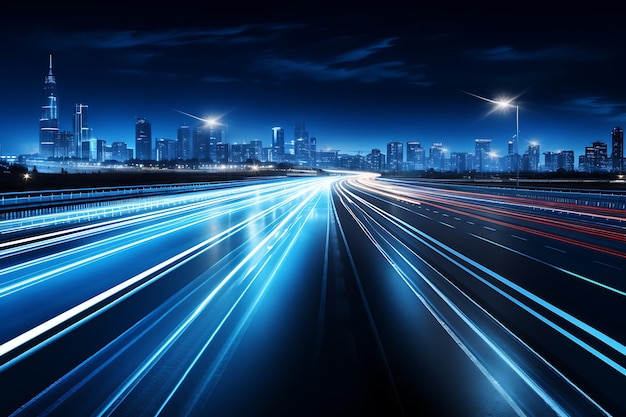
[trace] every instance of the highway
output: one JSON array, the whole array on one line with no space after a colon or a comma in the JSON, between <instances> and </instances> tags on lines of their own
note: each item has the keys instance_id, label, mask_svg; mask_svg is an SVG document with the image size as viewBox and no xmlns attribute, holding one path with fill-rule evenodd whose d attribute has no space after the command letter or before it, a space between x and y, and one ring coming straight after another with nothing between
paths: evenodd
<instances>
[{"instance_id":1,"label":"highway","mask_svg":"<svg viewBox=\"0 0 626 417\"><path fill-rule=\"evenodd\" d=\"M502 415L579 416L623 415L626 411L626 351L623 318L626 311L626 213L622 208L542 197L534 191L496 193L478 188L427 184L407 179L384 179L372 174L349 174L313 177L264 179L153 196L115 199L115 205L81 204L0 221L0 416L153 416L157 415L274 416L371 415L372 410L384 410L384 415Z\"/></svg>"}]
</instances>

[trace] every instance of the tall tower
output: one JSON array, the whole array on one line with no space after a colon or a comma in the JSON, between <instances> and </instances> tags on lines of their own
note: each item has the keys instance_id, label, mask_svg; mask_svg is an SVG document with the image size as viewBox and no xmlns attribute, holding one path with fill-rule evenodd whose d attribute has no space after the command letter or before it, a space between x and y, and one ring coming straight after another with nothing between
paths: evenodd
<instances>
[{"instance_id":1,"label":"tall tower","mask_svg":"<svg viewBox=\"0 0 626 417\"><path fill-rule=\"evenodd\" d=\"M622 174L624 170L624 130L620 127L615 127L612 131L612 148L611 159L612 171L617 173Z\"/></svg>"},{"instance_id":2,"label":"tall tower","mask_svg":"<svg viewBox=\"0 0 626 417\"><path fill-rule=\"evenodd\" d=\"M55 141L58 141L59 133L58 106L56 91L56 81L52 69L52 54L49 57L49 70L48 74L45 78L44 83L45 101L41 108L41 117L39 121L39 153L41 157L46 158L54 156Z\"/></svg>"},{"instance_id":3,"label":"tall tower","mask_svg":"<svg viewBox=\"0 0 626 417\"><path fill-rule=\"evenodd\" d=\"M392 141L387 144L387 162L389 171L396 173L402 170L403 157L403 143L395 141Z\"/></svg>"},{"instance_id":4,"label":"tall tower","mask_svg":"<svg viewBox=\"0 0 626 417\"><path fill-rule=\"evenodd\" d=\"M84 157L88 159L89 155L83 155L82 152L83 142L88 142L91 137L91 133L88 124L88 106L84 104L75 104L74 108L73 121L74 134L73 143L75 148L74 155L80 158Z\"/></svg>"},{"instance_id":5,"label":"tall tower","mask_svg":"<svg viewBox=\"0 0 626 417\"><path fill-rule=\"evenodd\" d=\"M274 162L282 162L284 159L285 152L284 129L281 127L272 127L272 150L271 154Z\"/></svg>"},{"instance_id":6,"label":"tall tower","mask_svg":"<svg viewBox=\"0 0 626 417\"><path fill-rule=\"evenodd\" d=\"M491 169L489 162L490 162L491 142L491 139L486 139L476 138L475 141L475 167L476 171L482 173L489 172Z\"/></svg>"},{"instance_id":7,"label":"tall tower","mask_svg":"<svg viewBox=\"0 0 626 417\"><path fill-rule=\"evenodd\" d=\"M417 141L407 141L407 161L409 170L414 171L421 170L425 170L425 149L421 147L421 143Z\"/></svg>"},{"instance_id":8,"label":"tall tower","mask_svg":"<svg viewBox=\"0 0 626 417\"><path fill-rule=\"evenodd\" d=\"M310 143L308 130L307 132L304 121L298 121L295 123L294 134L294 152L296 160L300 163L309 164L311 163Z\"/></svg>"},{"instance_id":9,"label":"tall tower","mask_svg":"<svg viewBox=\"0 0 626 417\"><path fill-rule=\"evenodd\" d=\"M152 143L151 124L146 118L141 117L136 120L135 131L135 139L136 159L141 160L152 160Z\"/></svg>"},{"instance_id":10,"label":"tall tower","mask_svg":"<svg viewBox=\"0 0 626 417\"><path fill-rule=\"evenodd\" d=\"M178 158L183 160L187 160L191 158L191 134L190 127L186 124L182 124L177 131L177 140L178 154Z\"/></svg>"},{"instance_id":11,"label":"tall tower","mask_svg":"<svg viewBox=\"0 0 626 417\"><path fill-rule=\"evenodd\" d=\"M540 166L540 144L533 142L531 142L528 147L528 152L527 150L529 161L529 171L534 172L539 172Z\"/></svg>"}]
</instances>

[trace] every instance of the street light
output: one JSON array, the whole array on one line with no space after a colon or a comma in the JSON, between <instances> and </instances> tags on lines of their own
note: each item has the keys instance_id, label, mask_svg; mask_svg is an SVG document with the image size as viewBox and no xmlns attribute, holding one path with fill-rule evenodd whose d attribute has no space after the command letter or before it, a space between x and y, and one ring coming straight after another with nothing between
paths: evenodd
<instances>
[{"instance_id":1,"label":"street light","mask_svg":"<svg viewBox=\"0 0 626 417\"><path fill-rule=\"evenodd\" d=\"M516 166L516 186L519 187L519 183L520 161L518 148L519 134L519 105L515 103L514 104L512 99L502 99L496 100L487 98L470 93L466 92L468 94L485 101L496 104L499 108L510 107L515 107L516 111L516 123L515 146L514 152L515 150Z\"/></svg>"}]
</instances>

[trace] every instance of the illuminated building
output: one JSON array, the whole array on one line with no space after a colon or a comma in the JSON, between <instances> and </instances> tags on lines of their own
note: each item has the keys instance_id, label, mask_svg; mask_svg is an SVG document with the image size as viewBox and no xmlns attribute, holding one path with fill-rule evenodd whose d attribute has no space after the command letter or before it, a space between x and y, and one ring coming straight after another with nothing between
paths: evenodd
<instances>
[{"instance_id":1,"label":"illuminated building","mask_svg":"<svg viewBox=\"0 0 626 417\"><path fill-rule=\"evenodd\" d=\"M273 162L280 162L284 161L285 148L284 133L284 129L281 127L272 127L272 149L271 156Z\"/></svg>"},{"instance_id":2,"label":"illuminated building","mask_svg":"<svg viewBox=\"0 0 626 417\"><path fill-rule=\"evenodd\" d=\"M128 151L127 144L124 142L117 141L112 143L111 148L111 158L116 161L123 162L129 159L128 155Z\"/></svg>"},{"instance_id":3,"label":"illuminated building","mask_svg":"<svg viewBox=\"0 0 626 417\"><path fill-rule=\"evenodd\" d=\"M491 171L490 161L491 145L492 139L480 139L476 138L475 141L475 161L474 159L475 165L474 169L478 172L482 173Z\"/></svg>"},{"instance_id":4,"label":"illuminated building","mask_svg":"<svg viewBox=\"0 0 626 417\"><path fill-rule=\"evenodd\" d=\"M209 155L208 149L209 145L209 137L210 133L208 128L203 124L197 126L194 130L192 136L192 159L196 159L201 161L208 159Z\"/></svg>"},{"instance_id":5,"label":"illuminated building","mask_svg":"<svg viewBox=\"0 0 626 417\"><path fill-rule=\"evenodd\" d=\"M177 155L177 143L175 139L163 138L155 138L155 160L160 162L172 160L176 159Z\"/></svg>"},{"instance_id":6,"label":"illuminated building","mask_svg":"<svg viewBox=\"0 0 626 417\"><path fill-rule=\"evenodd\" d=\"M177 155L179 159L186 160L190 159L192 154L191 151L191 144L190 129L187 124L182 124L177 130Z\"/></svg>"},{"instance_id":7,"label":"illuminated building","mask_svg":"<svg viewBox=\"0 0 626 417\"><path fill-rule=\"evenodd\" d=\"M366 159L371 170L375 172L382 172L384 168L385 155L381 153L379 148L372 149L370 154L367 155Z\"/></svg>"},{"instance_id":8,"label":"illuminated building","mask_svg":"<svg viewBox=\"0 0 626 417\"><path fill-rule=\"evenodd\" d=\"M604 172L608 171L609 166L608 147L606 143L600 141L592 142L592 146L585 147L585 154L579 156L579 169L587 173Z\"/></svg>"},{"instance_id":9,"label":"illuminated building","mask_svg":"<svg viewBox=\"0 0 626 417\"><path fill-rule=\"evenodd\" d=\"M404 157L403 152L403 143L395 141L392 141L387 144L387 161L388 171L397 173L401 171Z\"/></svg>"},{"instance_id":10,"label":"illuminated building","mask_svg":"<svg viewBox=\"0 0 626 417\"><path fill-rule=\"evenodd\" d=\"M557 169L563 169L569 172L574 171L575 162L574 151L572 150L565 150L557 152Z\"/></svg>"},{"instance_id":11,"label":"illuminated building","mask_svg":"<svg viewBox=\"0 0 626 417\"><path fill-rule=\"evenodd\" d=\"M229 151L230 147L228 143L220 142L216 144L216 162L218 163L225 164L229 162L230 160L230 153Z\"/></svg>"},{"instance_id":12,"label":"illuminated building","mask_svg":"<svg viewBox=\"0 0 626 417\"><path fill-rule=\"evenodd\" d=\"M299 121L295 123L294 134L294 155L298 164L303 165L310 165L314 162L315 144L311 148L311 141L309 137L309 132L306 130L304 121Z\"/></svg>"},{"instance_id":13,"label":"illuminated building","mask_svg":"<svg viewBox=\"0 0 626 417\"><path fill-rule=\"evenodd\" d=\"M612 136L612 146L611 161L612 171L621 174L624 172L624 130L620 127L615 127L612 131L611 138Z\"/></svg>"},{"instance_id":14,"label":"illuminated building","mask_svg":"<svg viewBox=\"0 0 626 417\"><path fill-rule=\"evenodd\" d=\"M421 143L416 141L408 141L407 144L407 161L408 169L412 171L421 171L425 170L425 165L426 161L425 154L425 149L421 147Z\"/></svg>"},{"instance_id":15,"label":"illuminated building","mask_svg":"<svg viewBox=\"0 0 626 417\"><path fill-rule=\"evenodd\" d=\"M88 158L88 155L82 155L82 143L91 139L91 131L88 125L88 106L84 104L74 104L73 122L74 136L73 140L75 148L74 155L72 156Z\"/></svg>"},{"instance_id":16,"label":"illuminated building","mask_svg":"<svg viewBox=\"0 0 626 417\"><path fill-rule=\"evenodd\" d=\"M469 156L467 152L452 152L450 158L450 169L455 172L462 173L470 170L469 162L470 160Z\"/></svg>"},{"instance_id":17,"label":"illuminated building","mask_svg":"<svg viewBox=\"0 0 626 417\"><path fill-rule=\"evenodd\" d=\"M538 172L540 164L540 148L539 144L535 143L531 143L528 147L527 153L525 154L526 158L526 163L525 170L532 172Z\"/></svg>"},{"instance_id":18,"label":"illuminated building","mask_svg":"<svg viewBox=\"0 0 626 417\"><path fill-rule=\"evenodd\" d=\"M39 153L42 158L54 157L55 143L59 138L59 130L58 107L56 91L56 81L52 71L52 55L49 56L49 70L48 74L45 78L44 88L45 94L45 102L41 108L42 113L39 122Z\"/></svg>"},{"instance_id":19,"label":"illuminated building","mask_svg":"<svg viewBox=\"0 0 626 417\"><path fill-rule=\"evenodd\" d=\"M59 131L54 147L54 158L66 158L70 157L75 156L76 148L74 144L74 136L72 132L66 131Z\"/></svg>"},{"instance_id":20,"label":"illuminated building","mask_svg":"<svg viewBox=\"0 0 626 417\"><path fill-rule=\"evenodd\" d=\"M434 142L430 148L429 152L429 156L427 166L428 164L428 169L432 169L435 171L442 171L444 165L444 161L443 142Z\"/></svg>"},{"instance_id":21,"label":"illuminated building","mask_svg":"<svg viewBox=\"0 0 626 417\"><path fill-rule=\"evenodd\" d=\"M139 160L152 160L152 137L151 124L146 118L141 117L136 120L135 131L135 146L136 158Z\"/></svg>"}]
</instances>

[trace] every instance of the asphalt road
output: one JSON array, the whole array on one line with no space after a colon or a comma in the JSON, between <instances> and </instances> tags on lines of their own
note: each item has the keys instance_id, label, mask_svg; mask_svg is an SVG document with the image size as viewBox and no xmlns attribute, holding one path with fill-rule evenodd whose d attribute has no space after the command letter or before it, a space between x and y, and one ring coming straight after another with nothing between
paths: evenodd
<instances>
[{"instance_id":1,"label":"asphalt road","mask_svg":"<svg viewBox=\"0 0 626 417\"><path fill-rule=\"evenodd\" d=\"M626 410L623 332L625 257L623 211L551 203L524 198L513 198L363 177L270 179L232 189L163 196L162 203L96 217L76 211L73 218L49 216L37 222L3 222L0 244L0 317L5 318L0 335L0 415L214 415L218 416L437 415L619 415Z\"/></svg>"}]
</instances>

